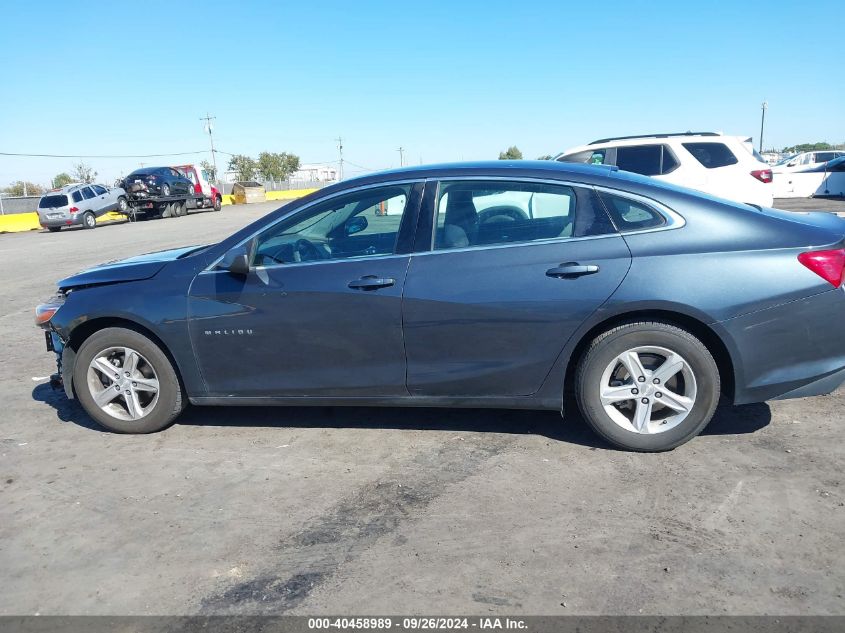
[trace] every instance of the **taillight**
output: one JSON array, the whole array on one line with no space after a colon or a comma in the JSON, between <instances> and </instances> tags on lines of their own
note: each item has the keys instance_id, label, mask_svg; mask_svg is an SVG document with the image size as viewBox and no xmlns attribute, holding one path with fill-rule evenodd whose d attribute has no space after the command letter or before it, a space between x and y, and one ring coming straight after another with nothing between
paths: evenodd
<instances>
[{"instance_id":1,"label":"taillight","mask_svg":"<svg viewBox=\"0 0 845 633\"><path fill-rule=\"evenodd\" d=\"M772 182L773 178L773 173L771 169L765 169L761 170L755 170L750 172L752 176L756 178L760 181L764 183L768 183Z\"/></svg>"},{"instance_id":2,"label":"taillight","mask_svg":"<svg viewBox=\"0 0 845 633\"><path fill-rule=\"evenodd\" d=\"M69 210L70 213L75 213L79 211L80 210L76 207L70 207Z\"/></svg>"},{"instance_id":3,"label":"taillight","mask_svg":"<svg viewBox=\"0 0 845 633\"><path fill-rule=\"evenodd\" d=\"M799 254L798 259L803 265L821 277L830 284L837 288L841 286L845 280L845 249L835 249L837 250L814 251L806 252Z\"/></svg>"},{"instance_id":4,"label":"taillight","mask_svg":"<svg viewBox=\"0 0 845 633\"><path fill-rule=\"evenodd\" d=\"M199 183L195 183L194 186L194 190L196 194L200 194L202 193L202 189L200 184Z\"/></svg>"}]
</instances>

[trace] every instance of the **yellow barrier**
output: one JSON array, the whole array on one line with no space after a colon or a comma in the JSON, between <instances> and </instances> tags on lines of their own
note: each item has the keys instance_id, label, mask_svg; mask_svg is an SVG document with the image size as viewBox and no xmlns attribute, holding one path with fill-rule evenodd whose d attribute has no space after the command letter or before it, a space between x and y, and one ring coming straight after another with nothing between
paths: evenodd
<instances>
[{"instance_id":1,"label":"yellow barrier","mask_svg":"<svg viewBox=\"0 0 845 633\"><path fill-rule=\"evenodd\" d=\"M0 215L0 233L22 232L41 229L37 212L19 213L4 215ZM271 191L266 192L266 201L276 201L297 199L316 191L316 189L303 189L299 190ZM108 221L125 220L125 216L115 213L108 213L98 218L98 222ZM234 204L232 195L222 195L222 205L230 205Z\"/></svg>"},{"instance_id":2,"label":"yellow barrier","mask_svg":"<svg viewBox=\"0 0 845 633\"><path fill-rule=\"evenodd\" d=\"M265 195L266 201L293 200L303 197L318 190L316 189L303 189L299 190L267 191ZM222 205L235 205L234 196L230 195L222 195Z\"/></svg>"},{"instance_id":3,"label":"yellow barrier","mask_svg":"<svg viewBox=\"0 0 845 633\"><path fill-rule=\"evenodd\" d=\"M37 212L31 212L29 213L20 213L4 215L0 215L0 233L4 233L21 232L41 229ZM115 213L108 213L98 218L98 222L122 220L126 220L125 216Z\"/></svg>"}]
</instances>

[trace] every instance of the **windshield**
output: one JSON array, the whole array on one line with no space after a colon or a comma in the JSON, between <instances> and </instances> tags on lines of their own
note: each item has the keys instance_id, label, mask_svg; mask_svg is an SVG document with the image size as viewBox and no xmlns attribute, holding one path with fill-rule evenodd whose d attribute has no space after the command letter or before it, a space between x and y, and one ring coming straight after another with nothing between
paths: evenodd
<instances>
[{"instance_id":1,"label":"windshield","mask_svg":"<svg viewBox=\"0 0 845 633\"><path fill-rule=\"evenodd\" d=\"M784 158L775 165L783 165L790 161L798 156L798 154L794 154Z\"/></svg>"}]
</instances>

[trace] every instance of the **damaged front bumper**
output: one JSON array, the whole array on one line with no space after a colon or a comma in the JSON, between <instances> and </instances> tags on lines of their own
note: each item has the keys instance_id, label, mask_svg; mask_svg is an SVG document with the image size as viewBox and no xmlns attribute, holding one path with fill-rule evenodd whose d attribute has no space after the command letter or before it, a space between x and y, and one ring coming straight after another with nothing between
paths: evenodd
<instances>
[{"instance_id":1,"label":"damaged front bumper","mask_svg":"<svg viewBox=\"0 0 845 633\"><path fill-rule=\"evenodd\" d=\"M47 350L55 353L56 357L57 372L50 376L50 386L56 390L63 389L69 399L74 399L71 373L75 359L75 353L73 349L66 345L57 332L50 329L45 331L45 337Z\"/></svg>"}]
</instances>

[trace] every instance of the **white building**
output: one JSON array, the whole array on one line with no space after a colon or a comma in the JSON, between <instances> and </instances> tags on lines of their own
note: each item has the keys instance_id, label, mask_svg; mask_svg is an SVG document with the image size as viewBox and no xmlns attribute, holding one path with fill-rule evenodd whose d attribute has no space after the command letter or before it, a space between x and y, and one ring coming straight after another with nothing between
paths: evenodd
<instances>
[{"instance_id":1,"label":"white building","mask_svg":"<svg viewBox=\"0 0 845 633\"><path fill-rule=\"evenodd\" d=\"M332 182L338 180L338 171L335 166L328 164L302 164L299 169L290 176L291 182Z\"/></svg>"}]
</instances>

